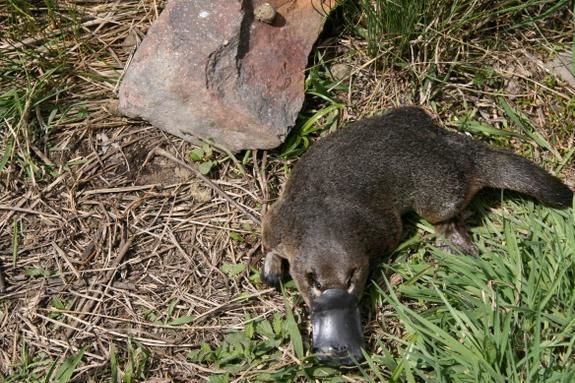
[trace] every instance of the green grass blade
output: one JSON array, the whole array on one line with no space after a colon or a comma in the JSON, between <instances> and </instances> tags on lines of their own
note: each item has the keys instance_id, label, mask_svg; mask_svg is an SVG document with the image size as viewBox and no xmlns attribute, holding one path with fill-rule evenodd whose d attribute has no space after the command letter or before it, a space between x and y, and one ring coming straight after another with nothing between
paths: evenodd
<instances>
[{"instance_id":1,"label":"green grass blade","mask_svg":"<svg viewBox=\"0 0 575 383\"><path fill-rule=\"evenodd\" d=\"M305 356L302 337L290 303L288 301L286 293L285 295L285 290L282 289L283 296L284 300L284 304L286 312L286 327L296 355L300 360L303 360Z\"/></svg>"},{"instance_id":2,"label":"green grass blade","mask_svg":"<svg viewBox=\"0 0 575 383\"><path fill-rule=\"evenodd\" d=\"M57 383L65 383L69 382L76 369L80 363L84 355L85 349L86 348L82 348L78 353L67 358L60 366L56 372L54 378Z\"/></svg>"}]
</instances>

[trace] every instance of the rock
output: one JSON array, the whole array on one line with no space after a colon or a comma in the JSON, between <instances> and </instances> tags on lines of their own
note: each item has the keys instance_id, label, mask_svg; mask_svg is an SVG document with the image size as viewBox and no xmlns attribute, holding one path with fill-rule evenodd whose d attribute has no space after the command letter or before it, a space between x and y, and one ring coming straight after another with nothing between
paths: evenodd
<instances>
[{"instance_id":1,"label":"rock","mask_svg":"<svg viewBox=\"0 0 575 383\"><path fill-rule=\"evenodd\" d=\"M276 0L268 2L277 12L272 25L256 21L253 2L249 0L171 0L139 47L125 73L119 92L120 111L128 116L144 118L159 128L193 142L199 138L208 139L233 151L245 149L268 149L280 145L295 122L304 99L304 72L310 51L322 28L325 16L335 3L324 0Z\"/></svg>"},{"instance_id":2,"label":"rock","mask_svg":"<svg viewBox=\"0 0 575 383\"><path fill-rule=\"evenodd\" d=\"M573 54L570 50L559 54L554 60L549 63L545 64L546 69L566 82L573 88L575 89L575 73L572 66Z\"/></svg>"},{"instance_id":3,"label":"rock","mask_svg":"<svg viewBox=\"0 0 575 383\"><path fill-rule=\"evenodd\" d=\"M276 14L275 8L273 6L266 2L261 4L254 9L254 15L256 19L257 20L265 23L272 24L273 24Z\"/></svg>"}]
</instances>

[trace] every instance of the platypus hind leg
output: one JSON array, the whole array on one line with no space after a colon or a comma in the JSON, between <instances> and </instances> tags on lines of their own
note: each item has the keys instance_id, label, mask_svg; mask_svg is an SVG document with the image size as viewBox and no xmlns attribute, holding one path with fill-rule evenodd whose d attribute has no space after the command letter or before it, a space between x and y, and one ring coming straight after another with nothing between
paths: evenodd
<instances>
[{"instance_id":1,"label":"platypus hind leg","mask_svg":"<svg viewBox=\"0 0 575 383\"><path fill-rule=\"evenodd\" d=\"M455 247L463 253L470 256L479 256L479 250L473 242L465 225L461 216L457 216L454 219L434 224L437 237L436 246L450 250L450 247Z\"/></svg>"}]
</instances>

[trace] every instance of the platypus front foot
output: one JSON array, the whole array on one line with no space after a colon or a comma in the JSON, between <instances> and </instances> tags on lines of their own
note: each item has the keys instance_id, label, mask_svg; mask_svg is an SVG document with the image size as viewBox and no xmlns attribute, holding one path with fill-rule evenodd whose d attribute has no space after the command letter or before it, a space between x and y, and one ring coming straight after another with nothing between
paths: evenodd
<instances>
[{"instance_id":1,"label":"platypus front foot","mask_svg":"<svg viewBox=\"0 0 575 383\"><path fill-rule=\"evenodd\" d=\"M261 279L267 284L273 287L279 287L281 283L287 279L289 275L288 268L288 262L275 251L269 251L266 255L263 267L261 274Z\"/></svg>"}]
</instances>

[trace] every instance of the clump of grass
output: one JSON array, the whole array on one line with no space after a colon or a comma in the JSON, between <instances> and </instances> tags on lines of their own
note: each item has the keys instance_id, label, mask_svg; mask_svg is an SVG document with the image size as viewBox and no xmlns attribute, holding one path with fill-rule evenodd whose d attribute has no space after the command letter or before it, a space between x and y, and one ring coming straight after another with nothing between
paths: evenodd
<instances>
[{"instance_id":1,"label":"clump of grass","mask_svg":"<svg viewBox=\"0 0 575 383\"><path fill-rule=\"evenodd\" d=\"M73 121L69 114L71 105L65 101L65 96L70 89L70 78L76 74L73 61L74 57L66 53L66 47L74 41L79 26L74 7L67 6L61 8L56 2L49 0L38 2L9 0L7 4L8 8L7 16L2 23L3 33L0 40L3 52L0 56L0 124L0 146L4 148L0 161L0 170L6 183L22 174L34 184L38 178L57 176L55 164L50 160L50 145L53 134L59 126ZM83 42L78 42L78 47L82 46Z\"/></svg>"},{"instance_id":2,"label":"clump of grass","mask_svg":"<svg viewBox=\"0 0 575 383\"><path fill-rule=\"evenodd\" d=\"M150 356L148 351L141 345L131 340L128 340L127 345L127 355L118 355L114 345L111 345L110 350L110 357L111 379L111 383L131 383L145 380L148 371L150 367Z\"/></svg>"},{"instance_id":3,"label":"clump of grass","mask_svg":"<svg viewBox=\"0 0 575 383\"><path fill-rule=\"evenodd\" d=\"M476 233L482 252L481 259L449 255L434 249L430 259L402 263L386 267L399 275L406 281L399 288L377 289L385 298L405 327L405 335L393 341L400 343L403 366L398 381L410 381L410 375L428 381L508 382L571 382L575 376L574 352L575 334L575 217L573 210L556 211L527 202L521 205L513 203L513 217L501 215L485 219L485 226ZM382 357L372 357L378 365Z\"/></svg>"},{"instance_id":4,"label":"clump of grass","mask_svg":"<svg viewBox=\"0 0 575 383\"><path fill-rule=\"evenodd\" d=\"M344 105L336 100L335 96L336 92L345 89L345 85L333 79L330 74L327 61L325 60L321 51L317 51L314 57L315 63L309 68L305 83L306 102L296 122L295 126L280 149L281 157L286 158L291 158L296 157L304 153L309 147L313 138L318 136L322 132L335 127L340 115L340 111L344 108Z\"/></svg>"},{"instance_id":5,"label":"clump of grass","mask_svg":"<svg viewBox=\"0 0 575 383\"><path fill-rule=\"evenodd\" d=\"M15 166L23 172L32 180L48 171L51 164L44 154L48 143L51 131L59 122L62 117L62 109L53 102L66 88L52 85L51 79L57 68L52 68L37 78L33 78L27 73L27 83L21 87L9 89L0 94L0 118L3 122L5 128L2 137L2 145L5 149L0 167L1 173L9 163Z\"/></svg>"},{"instance_id":6,"label":"clump of grass","mask_svg":"<svg viewBox=\"0 0 575 383\"><path fill-rule=\"evenodd\" d=\"M70 381L76 369L81 362L85 352L85 348L78 351L78 352L59 361L57 360L51 361L49 357L43 353L39 353L35 355L31 355L27 347L23 346L21 350L20 358L20 363L13 375L4 377L0 372L0 381L8 383L23 382L21 381L32 382L43 382L52 381L58 383L66 383ZM45 370L49 370L46 376Z\"/></svg>"},{"instance_id":7,"label":"clump of grass","mask_svg":"<svg viewBox=\"0 0 575 383\"><path fill-rule=\"evenodd\" d=\"M359 22L354 29L363 37L367 40L369 53L373 56L377 56L384 46L386 39L391 44L397 44L403 52L408 46L410 41L417 36L419 26L422 25L422 19L424 16L425 4L434 2L401 0L397 1L381 0L374 1L364 0L356 2L349 2L349 7L353 11L349 13L355 17L359 17Z\"/></svg>"},{"instance_id":8,"label":"clump of grass","mask_svg":"<svg viewBox=\"0 0 575 383\"><path fill-rule=\"evenodd\" d=\"M469 1L457 0L361 0L357 1L343 1L342 5L347 8L349 27L368 41L368 50L373 57L383 52L389 52L396 58L407 58L409 54L426 46L434 46L442 39L458 41L476 39L500 43L492 37L495 31L506 31L531 24L536 21L557 12L569 9L570 0L531 0L527 1L511 0L490 1L486 0ZM452 43L453 48L457 45Z\"/></svg>"}]
</instances>

